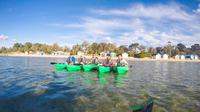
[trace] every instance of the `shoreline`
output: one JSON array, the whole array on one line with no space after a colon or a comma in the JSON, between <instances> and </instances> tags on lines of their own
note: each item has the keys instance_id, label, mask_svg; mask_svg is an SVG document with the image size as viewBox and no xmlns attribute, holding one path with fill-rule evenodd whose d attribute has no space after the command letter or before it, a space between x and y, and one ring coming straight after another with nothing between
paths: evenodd
<instances>
[{"instance_id":1,"label":"shoreline","mask_svg":"<svg viewBox=\"0 0 200 112\"><path fill-rule=\"evenodd\" d=\"M123 58L129 61L150 61L165 62L200 62L200 60L192 60L186 59L187 60L182 60L178 59L180 60L174 59L160 59L144 58L139 58L130 57L126 58ZM0 57L33 57L38 58L36 57L41 58L65 58L69 56L64 55L60 55L56 56L52 55L33 55L17 54L13 54L1 55L0 53ZM99 59L105 59L105 57L102 57L98 56ZM84 56L87 58L91 58L91 56ZM111 58L114 59L114 60L118 58L116 57ZM80 56L74 55L77 57L78 57Z\"/></svg>"}]
</instances>

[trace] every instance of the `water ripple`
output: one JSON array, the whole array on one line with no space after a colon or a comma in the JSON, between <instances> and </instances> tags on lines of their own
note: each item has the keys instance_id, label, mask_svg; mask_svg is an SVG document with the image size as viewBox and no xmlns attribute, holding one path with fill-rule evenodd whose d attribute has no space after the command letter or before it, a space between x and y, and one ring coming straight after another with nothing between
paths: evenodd
<instances>
[{"instance_id":1,"label":"water ripple","mask_svg":"<svg viewBox=\"0 0 200 112\"><path fill-rule=\"evenodd\" d=\"M62 62L65 59L43 58L24 58L4 57L0 57L0 62L6 62L4 65L0 64L0 110L7 112L42 112L46 111L51 112L64 112L68 111L73 112L102 112L102 108L106 112L114 112L130 111L129 104L129 100L134 97L138 97L145 94L148 94L154 98L155 104L155 112L161 110L166 112L179 111L196 111L200 104L200 78L199 80L200 73L199 69L200 69L199 63L151 62L128 62L133 66L128 73L123 75L109 74L98 75L96 72L77 72L55 71L53 66L48 64L52 61Z\"/></svg>"}]
</instances>

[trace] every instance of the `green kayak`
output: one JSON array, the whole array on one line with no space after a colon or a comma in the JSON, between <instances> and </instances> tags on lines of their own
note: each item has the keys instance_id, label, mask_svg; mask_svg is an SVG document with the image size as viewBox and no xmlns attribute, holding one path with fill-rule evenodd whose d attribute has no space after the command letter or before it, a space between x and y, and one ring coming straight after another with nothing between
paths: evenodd
<instances>
[{"instance_id":1,"label":"green kayak","mask_svg":"<svg viewBox=\"0 0 200 112\"><path fill-rule=\"evenodd\" d=\"M111 71L111 67L99 66L98 69L99 73L103 73L110 72Z\"/></svg>"},{"instance_id":2,"label":"green kayak","mask_svg":"<svg viewBox=\"0 0 200 112\"><path fill-rule=\"evenodd\" d=\"M81 69L81 65L66 65L67 71L80 71Z\"/></svg>"},{"instance_id":3,"label":"green kayak","mask_svg":"<svg viewBox=\"0 0 200 112\"><path fill-rule=\"evenodd\" d=\"M58 70L62 70L66 68L66 65L64 64L55 64L55 68Z\"/></svg>"},{"instance_id":4,"label":"green kayak","mask_svg":"<svg viewBox=\"0 0 200 112\"><path fill-rule=\"evenodd\" d=\"M82 66L84 71L90 71L98 69L98 66L96 65L91 65L93 64L89 65L84 65Z\"/></svg>"},{"instance_id":5,"label":"green kayak","mask_svg":"<svg viewBox=\"0 0 200 112\"><path fill-rule=\"evenodd\" d=\"M153 108L153 99L152 98L148 98L146 102L140 104L134 105L131 106L132 111L135 112L152 112Z\"/></svg>"},{"instance_id":6,"label":"green kayak","mask_svg":"<svg viewBox=\"0 0 200 112\"><path fill-rule=\"evenodd\" d=\"M115 66L114 68L113 66L113 71L116 72L120 74L126 73L129 69L127 66Z\"/></svg>"}]
</instances>

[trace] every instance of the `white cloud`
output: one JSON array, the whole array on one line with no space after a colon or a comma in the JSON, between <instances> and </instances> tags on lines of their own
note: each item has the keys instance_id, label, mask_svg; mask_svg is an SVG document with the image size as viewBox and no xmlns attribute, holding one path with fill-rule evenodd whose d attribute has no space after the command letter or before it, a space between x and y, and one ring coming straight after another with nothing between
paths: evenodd
<instances>
[{"instance_id":1,"label":"white cloud","mask_svg":"<svg viewBox=\"0 0 200 112\"><path fill-rule=\"evenodd\" d=\"M124 16L129 16L136 17L147 18L158 19L158 20L162 19L179 20L189 20L194 19L194 16L189 14L182 10L183 6L176 4L165 5L161 5L145 6L141 4L136 4L126 9L117 9L105 10L101 10L91 11L91 12L102 15L107 15Z\"/></svg>"},{"instance_id":2,"label":"white cloud","mask_svg":"<svg viewBox=\"0 0 200 112\"><path fill-rule=\"evenodd\" d=\"M8 36L6 35L1 34L0 36L0 40L7 40L8 38Z\"/></svg>"},{"instance_id":3,"label":"white cloud","mask_svg":"<svg viewBox=\"0 0 200 112\"><path fill-rule=\"evenodd\" d=\"M196 11L199 15L200 13L200 5L199 3L197 10Z\"/></svg>"},{"instance_id":4,"label":"white cloud","mask_svg":"<svg viewBox=\"0 0 200 112\"><path fill-rule=\"evenodd\" d=\"M128 8L122 9L93 9L89 15L81 18L81 22L77 23L65 24L64 25L60 24L60 26L67 28L71 30L77 30L77 33L73 34L74 43L80 42L77 40L87 40L91 42L110 42L120 44L129 44L133 42L138 42L145 45L150 46L165 45L169 40L175 44L181 42L185 44L189 45L200 42L200 16L196 13L191 11L191 12L186 11L184 6L177 4L171 4L146 6L141 4L136 4ZM200 8L196 10L199 11Z\"/></svg>"}]
</instances>

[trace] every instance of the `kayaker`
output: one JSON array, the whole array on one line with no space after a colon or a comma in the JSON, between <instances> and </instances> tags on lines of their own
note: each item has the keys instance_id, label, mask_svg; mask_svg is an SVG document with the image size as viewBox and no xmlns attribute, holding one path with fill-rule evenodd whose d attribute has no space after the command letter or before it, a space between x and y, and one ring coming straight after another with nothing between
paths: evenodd
<instances>
[{"instance_id":1,"label":"kayaker","mask_svg":"<svg viewBox=\"0 0 200 112\"><path fill-rule=\"evenodd\" d=\"M107 66L112 67L114 65L112 59L111 61L111 57L110 56L106 56L108 57L104 60L103 65L103 66Z\"/></svg>"},{"instance_id":2,"label":"kayaker","mask_svg":"<svg viewBox=\"0 0 200 112\"><path fill-rule=\"evenodd\" d=\"M74 65L76 62L76 57L72 56L72 61Z\"/></svg>"},{"instance_id":3,"label":"kayaker","mask_svg":"<svg viewBox=\"0 0 200 112\"><path fill-rule=\"evenodd\" d=\"M98 65L99 63L98 57L96 57L93 55L90 61L90 64L93 64Z\"/></svg>"},{"instance_id":4,"label":"kayaker","mask_svg":"<svg viewBox=\"0 0 200 112\"><path fill-rule=\"evenodd\" d=\"M87 61L85 57L81 56L79 59L79 61L78 61L80 65L88 64L87 63Z\"/></svg>"},{"instance_id":5,"label":"kayaker","mask_svg":"<svg viewBox=\"0 0 200 112\"><path fill-rule=\"evenodd\" d=\"M76 62L76 58L75 57L70 55L67 59L66 57L66 61L68 65L71 65L75 63Z\"/></svg>"},{"instance_id":6,"label":"kayaker","mask_svg":"<svg viewBox=\"0 0 200 112\"><path fill-rule=\"evenodd\" d=\"M71 54L67 59L66 57L66 60L67 64L72 65L70 64L74 64L72 58Z\"/></svg>"},{"instance_id":7,"label":"kayaker","mask_svg":"<svg viewBox=\"0 0 200 112\"><path fill-rule=\"evenodd\" d=\"M118 55L118 60L117 58L116 65L119 66L127 66L128 64L126 60L122 58L122 55Z\"/></svg>"}]
</instances>

